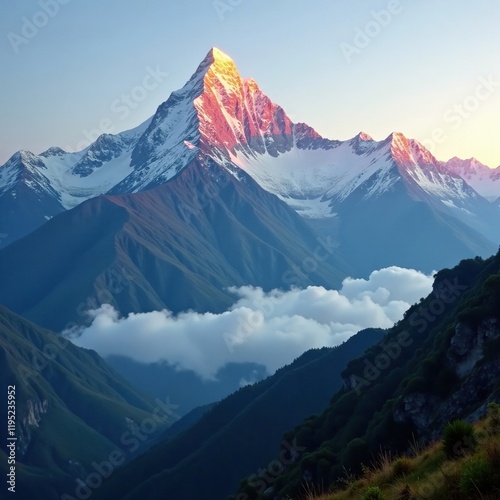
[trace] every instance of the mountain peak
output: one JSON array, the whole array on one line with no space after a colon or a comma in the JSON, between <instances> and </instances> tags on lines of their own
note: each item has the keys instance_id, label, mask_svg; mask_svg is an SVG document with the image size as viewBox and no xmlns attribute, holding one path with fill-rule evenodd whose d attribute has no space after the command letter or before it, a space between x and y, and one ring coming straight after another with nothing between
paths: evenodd
<instances>
[{"instance_id":1,"label":"mountain peak","mask_svg":"<svg viewBox=\"0 0 500 500\"><path fill-rule=\"evenodd\" d=\"M473 157L467 159L463 159L455 156L446 162L441 162L446 168L453 171L461 176L469 177L472 175L480 173L484 173L489 175L491 169Z\"/></svg>"},{"instance_id":2,"label":"mountain peak","mask_svg":"<svg viewBox=\"0 0 500 500\"><path fill-rule=\"evenodd\" d=\"M214 74L223 79L228 77L233 78L235 77L239 78L239 73L233 60L218 48L212 47L201 62L197 69L183 89L175 92L178 93L188 89L195 92L201 92L208 73Z\"/></svg>"},{"instance_id":3,"label":"mountain peak","mask_svg":"<svg viewBox=\"0 0 500 500\"><path fill-rule=\"evenodd\" d=\"M400 132L392 132L387 138L386 140L390 142L399 142L403 141L403 142L408 140L404 134Z\"/></svg>"},{"instance_id":4,"label":"mountain peak","mask_svg":"<svg viewBox=\"0 0 500 500\"><path fill-rule=\"evenodd\" d=\"M364 154L370 151L373 142L374 142L372 137L364 132L361 132L351 139L350 142L357 154Z\"/></svg>"},{"instance_id":5,"label":"mountain peak","mask_svg":"<svg viewBox=\"0 0 500 500\"><path fill-rule=\"evenodd\" d=\"M390 146L391 154L397 158L401 160L405 157L411 155L410 146L408 139L400 132L393 132L383 141Z\"/></svg>"},{"instance_id":6,"label":"mountain peak","mask_svg":"<svg viewBox=\"0 0 500 500\"><path fill-rule=\"evenodd\" d=\"M206 58L210 58L214 61L212 62L217 62L234 63L232 59L229 56L219 49L215 47L212 47L208 53Z\"/></svg>"},{"instance_id":7,"label":"mountain peak","mask_svg":"<svg viewBox=\"0 0 500 500\"><path fill-rule=\"evenodd\" d=\"M38 155L47 158L47 157L56 156L60 156L65 154L68 153L61 148L59 147L51 147Z\"/></svg>"},{"instance_id":8,"label":"mountain peak","mask_svg":"<svg viewBox=\"0 0 500 500\"><path fill-rule=\"evenodd\" d=\"M153 183L164 181L180 171L197 154L207 154L219 160L244 163L257 155L268 155L276 157L291 150L295 144L299 148L319 147L316 140L329 149L334 143L323 139L310 127L294 124L283 109L262 92L255 80L251 78L242 78L232 58L214 46L209 51L185 86L171 95L168 100L159 107L144 135L139 140L132 154L132 165L138 172L140 167L156 163L162 175L150 174ZM133 173L134 185L145 185L141 174ZM167 175L163 158L168 151L169 165Z\"/></svg>"},{"instance_id":9,"label":"mountain peak","mask_svg":"<svg viewBox=\"0 0 500 500\"><path fill-rule=\"evenodd\" d=\"M430 166L433 168L439 168L439 163L429 150L416 140L408 139L402 132L392 132L384 142L390 145L391 156L401 165L411 165Z\"/></svg>"},{"instance_id":10,"label":"mountain peak","mask_svg":"<svg viewBox=\"0 0 500 500\"><path fill-rule=\"evenodd\" d=\"M18 158L22 161L26 161L29 162L36 159L36 158L35 154L30 151L26 150L21 150L13 156L17 157L18 154Z\"/></svg>"},{"instance_id":11,"label":"mountain peak","mask_svg":"<svg viewBox=\"0 0 500 500\"><path fill-rule=\"evenodd\" d=\"M362 131L355 137L359 138L359 140L364 141L373 141L373 138L368 134Z\"/></svg>"},{"instance_id":12,"label":"mountain peak","mask_svg":"<svg viewBox=\"0 0 500 500\"><path fill-rule=\"evenodd\" d=\"M238 71L234 62L229 56L216 47L212 47L199 66L198 70L195 74L201 73L203 77L211 70L218 75L224 76L235 75L235 74L239 77Z\"/></svg>"}]
</instances>

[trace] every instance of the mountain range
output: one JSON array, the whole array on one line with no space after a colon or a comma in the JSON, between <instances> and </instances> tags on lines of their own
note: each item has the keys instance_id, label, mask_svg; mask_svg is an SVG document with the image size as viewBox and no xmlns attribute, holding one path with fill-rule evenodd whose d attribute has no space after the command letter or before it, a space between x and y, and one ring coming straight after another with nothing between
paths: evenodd
<instances>
[{"instance_id":1,"label":"mountain range","mask_svg":"<svg viewBox=\"0 0 500 500\"><path fill-rule=\"evenodd\" d=\"M275 195L323 234L334 235L342 253L349 256L353 269L365 273L373 268L397 264L432 270L455 262L457 258L491 254L500 238L499 224L500 168L492 170L473 159L440 162L418 142L395 132L382 141L375 141L364 132L347 141L325 139L306 124L292 122L284 110L265 95L254 80L241 77L233 61L220 50L213 48L183 88L172 93L151 118L132 130L115 135L104 134L82 152L68 153L59 148L51 148L39 155L24 151L15 154L0 170L0 229L3 247L29 233L56 215L102 195L126 196L163 186L172 191L179 175L198 179L201 170L216 170L216 175L229 176L243 185L254 179L256 186ZM217 196L218 190L209 184L202 193L192 193L189 201L182 204L184 214L194 216ZM368 258L360 258L359 247L369 244L372 249ZM397 236L405 251L399 253L392 248ZM431 258L423 248L430 244L437 250ZM185 189L193 189L184 178Z\"/></svg>"},{"instance_id":2,"label":"mountain range","mask_svg":"<svg viewBox=\"0 0 500 500\"><path fill-rule=\"evenodd\" d=\"M498 399L498 284L499 256L481 259L495 253L500 241L500 167L491 170L474 159L439 161L420 143L396 132L377 142L364 132L347 141L325 139L307 124L296 123L251 80L241 77L232 59L214 47L182 89L173 92L152 117L134 129L114 135L104 134L82 152L68 153L55 146L38 155L25 151L17 152L0 169L0 366L2 383L17 386L20 419L18 447L20 498L59 498L86 484L89 472L123 445L122 435L136 432L158 410L152 394L188 391L201 388L171 366L142 366L125 359L109 360L128 381L92 351L77 348L55 332L76 333L93 321L93 311L108 303L121 315L167 309L174 315L186 311L224 313L236 302L231 287L254 286L266 291L316 285L338 289L346 277L364 277L385 266L403 266L429 272L437 270L434 294L413 307L392 330L362 332L337 348L309 352L268 379L242 389L217 404L195 409L169 431L167 420L124 457L129 460L145 452L94 494L117 498L163 498L168 490L174 498L209 498L238 491L238 481L280 453L283 440L307 449L303 457L291 452L290 462L267 487L276 495L296 495L305 484L332 484L344 464L357 468L381 442L402 452L412 431L424 441L437 437L447 417L475 417L489 400ZM359 388L364 366L386 349L380 341L393 342L407 329L413 337L412 348L398 356L392 369ZM218 385L202 384L206 394L185 396L186 411L224 397L253 366L228 368L229 376ZM242 498L259 498L259 487L249 478L239 485ZM440 288L452 282L468 290L450 303ZM422 315L436 307L441 309L422 328ZM131 386L131 378L146 394Z\"/></svg>"}]
</instances>

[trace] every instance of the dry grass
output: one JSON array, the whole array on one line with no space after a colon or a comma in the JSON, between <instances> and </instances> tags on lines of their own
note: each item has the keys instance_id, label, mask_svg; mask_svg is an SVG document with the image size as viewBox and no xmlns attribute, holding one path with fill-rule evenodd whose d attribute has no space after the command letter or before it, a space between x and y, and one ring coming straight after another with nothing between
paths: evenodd
<instances>
[{"instance_id":1,"label":"dry grass","mask_svg":"<svg viewBox=\"0 0 500 500\"><path fill-rule=\"evenodd\" d=\"M374 472L372 480L375 485L381 487L389 483L393 477L393 457L390 451L380 448L379 452L375 457L372 466Z\"/></svg>"},{"instance_id":2,"label":"dry grass","mask_svg":"<svg viewBox=\"0 0 500 500\"><path fill-rule=\"evenodd\" d=\"M488 460L496 470L500 470L500 442L497 440L488 440L483 447L485 455Z\"/></svg>"},{"instance_id":3,"label":"dry grass","mask_svg":"<svg viewBox=\"0 0 500 500\"><path fill-rule=\"evenodd\" d=\"M318 488L314 485L312 485L308 483L304 486L305 499L308 500L328 500L329 497L330 499L331 494L325 493L320 492Z\"/></svg>"},{"instance_id":4,"label":"dry grass","mask_svg":"<svg viewBox=\"0 0 500 500\"><path fill-rule=\"evenodd\" d=\"M381 448L374 457L370 467L362 466L362 476L357 478L347 470L338 483L342 489L328 494L309 495L306 500L345 500L360 499L370 486L380 486L387 500L419 500L423 498L430 498L434 500L465 499L460 490L460 484L463 477L467 461L480 457L488 462L498 475L494 474L484 487L488 492L478 490L473 498L488 500L500 500L500 434L497 421L493 422L491 415L474 424L479 443L474 455L447 459L443 450L442 442L438 441L424 448L414 438L410 444L411 454L407 457L393 457L390 452Z\"/></svg>"},{"instance_id":5,"label":"dry grass","mask_svg":"<svg viewBox=\"0 0 500 500\"><path fill-rule=\"evenodd\" d=\"M416 438L414 434L412 432L412 437L409 443L411 454L413 457L417 457L422 454L422 453L424 449L421 444Z\"/></svg>"},{"instance_id":6,"label":"dry grass","mask_svg":"<svg viewBox=\"0 0 500 500\"><path fill-rule=\"evenodd\" d=\"M392 465L393 475L394 478L398 478L403 477L409 474L415 470L415 464L413 460L407 457L399 457L394 461Z\"/></svg>"}]
</instances>

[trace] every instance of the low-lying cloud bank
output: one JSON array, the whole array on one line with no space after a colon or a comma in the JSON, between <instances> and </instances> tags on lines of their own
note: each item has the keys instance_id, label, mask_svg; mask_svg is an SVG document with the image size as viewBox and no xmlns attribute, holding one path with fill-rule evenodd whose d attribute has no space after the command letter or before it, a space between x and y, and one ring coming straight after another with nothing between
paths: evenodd
<instances>
[{"instance_id":1,"label":"low-lying cloud bank","mask_svg":"<svg viewBox=\"0 0 500 500\"><path fill-rule=\"evenodd\" d=\"M372 272L368 280L347 278L339 291L314 286L285 292L276 290L265 294L262 289L248 286L230 289L239 298L229 310L221 314L186 312L174 316L169 310L129 315L122 319L109 304L91 312L93 319L91 326L85 329L80 337L71 340L77 345L95 350L102 356L117 355L126 356L140 362L149 363L165 360L181 370L192 370L205 379L214 378L218 370L230 362L252 362L264 365L270 374L311 348L338 345L360 330L369 327L388 328L403 317L404 312L413 304L432 291L433 278L415 270L392 267Z\"/></svg>"}]
</instances>

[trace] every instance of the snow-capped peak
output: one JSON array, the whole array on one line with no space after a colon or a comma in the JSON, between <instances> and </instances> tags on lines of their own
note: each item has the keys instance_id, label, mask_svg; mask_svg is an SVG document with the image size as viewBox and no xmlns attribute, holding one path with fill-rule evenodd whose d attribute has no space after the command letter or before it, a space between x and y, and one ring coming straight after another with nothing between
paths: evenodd
<instances>
[{"instance_id":1,"label":"snow-capped peak","mask_svg":"<svg viewBox=\"0 0 500 500\"><path fill-rule=\"evenodd\" d=\"M218 49L214 47L207 54L199 65L197 69L183 88L173 94L182 94L199 95L203 90L206 83L205 78L210 71L212 77L216 74L219 80L228 80L228 84L240 81L240 75L233 60L227 55Z\"/></svg>"},{"instance_id":2,"label":"snow-capped peak","mask_svg":"<svg viewBox=\"0 0 500 500\"><path fill-rule=\"evenodd\" d=\"M409 143L407 138L400 132L392 132L386 139L387 142L390 142L393 153L395 151L408 151L409 147Z\"/></svg>"},{"instance_id":3,"label":"snow-capped peak","mask_svg":"<svg viewBox=\"0 0 500 500\"><path fill-rule=\"evenodd\" d=\"M374 140L370 135L362 131L355 137L359 138L359 140L364 141L370 141L370 142Z\"/></svg>"},{"instance_id":4,"label":"snow-capped peak","mask_svg":"<svg viewBox=\"0 0 500 500\"><path fill-rule=\"evenodd\" d=\"M111 192L136 191L167 181L188 165L197 154L201 146L206 145L205 152L214 147L221 151L225 151L231 141L235 141L234 134L227 140L226 133L232 117L231 108L232 104L241 102L244 94L243 82L232 59L217 48L212 48L199 65L195 72L182 89L172 93L167 101L160 105L144 133L138 141L132 153L131 162L134 172Z\"/></svg>"},{"instance_id":5,"label":"snow-capped peak","mask_svg":"<svg viewBox=\"0 0 500 500\"><path fill-rule=\"evenodd\" d=\"M490 171L475 160L440 162L422 145L398 132L391 133L384 141L376 141L364 131L348 141L333 141L324 138L306 124L292 122L283 109L269 98L252 78L242 78L233 60L217 48L211 48L185 86L171 94L167 101L161 104L152 118L132 130L115 135L102 135L89 147L77 153L68 153L58 148L51 148L38 156L22 151L0 170L0 193L13 188L20 182L51 193L67 209L87 199L105 193L117 194L138 192L167 182L198 157L208 156L222 167L233 171L244 170L263 188L275 194L302 214L312 217L332 216L337 203L341 203L355 192L364 198L376 197L404 183L417 198L423 193L456 205L455 200L476 196L468 184L483 196L496 199L500 194L500 169Z\"/></svg>"},{"instance_id":6,"label":"snow-capped peak","mask_svg":"<svg viewBox=\"0 0 500 500\"><path fill-rule=\"evenodd\" d=\"M216 47L212 47L210 51L209 52L214 61L218 61L226 63L230 63L234 64L233 60L226 54L222 51Z\"/></svg>"},{"instance_id":7,"label":"snow-capped peak","mask_svg":"<svg viewBox=\"0 0 500 500\"><path fill-rule=\"evenodd\" d=\"M231 58L217 49L212 49L194 74L199 78L203 74L203 89L194 101L199 124L200 146L202 151L216 158L224 158L229 161L240 153L250 157L261 154L269 154L274 157L291 149L295 143L294 125L283 109L271 101L261 90L255 80L248 78L243 79ZM305 136L320 137L311 128L300 127L302 145L307 143Z\"/></svg>"},{"instance_id":8,"label":"snow-capped peak","mask_svg":"<svg viewBox=\"0 0 500 500\"><path fill-rule=\"evenodd\" d=\"M206 57L205 56L205 61L209 63L209 65L214 65L220 71L224 72L224 71L228 72L237 71L236 66L232 58L214 46L208 53Z\"/></svg>"},{"instance_id":9,"label":"snow-capped peak","mask_svg":"<svg viewBox=\"0 0 500 500\"><path fill-rule=\"evenodd\" d=\"M45 152L40 153L40 156L47 158L47 157L56 156L61 156L66 154L68 153L61 148L59 147L51 147L44 151Z\"/></svg>"},{"instance_id":10,"label":"snow-capped peak","mask_svg":"<svg viewBox=\"0 0 500 500\"><path fill-rule=\"evenodd\" d=\"M296 145L299 149L332 148L338 144L334 141L325 140L311 128L302 124L294 125L282 108L271 101L260 89L257 83L251 78L242 78L232 59L217 48L212 48L199 65L195 72L182 89L173 92L167 101L160 105L144 133L136 143L131 156L132 173L113 189L111 193L130 192L144 189L167 181L183 169L199 154L207 155L224 165L237 163L237 158L255 158L261 155L269 155L274 158L291 150Z\"/></svg>"},{"instance_id":11,"label":"snow-capped peak","mask_svg":"<svg viewBox=\"0 0 500 500\"><path fill-rule=\"evenodd\" d=\"M390 154L399 165L409 167L412 165L417 165L435 168L439 168L439 163L429 150L420 143L413 139L409 139L403 134L399 132L393 132L382 142L390 146Z\"/></svg>"},{"instance_id":12,"label":"snow-capped peak","mask_svg":"<svg viewBox=\"0 0 500 500\"><path fill-rule=\"evenodd\" d=\"M494 201L498 198L500 191L500 167L495 169L491 169L474 158L466 159L461 159L456 156L445 162L440 162L441 166L446 170L465 179L479 194L490 201Z\"/></svg>"},{"instance_id":13,"label":"snow-capped peak","mask_svg":"<svg viewBox=\"0 0 500 500\"><path fill-rule=\"evenodd\" d=\"M484 174L492 171L485 165L480 162L474 157L467 159L461 159L455 156L446 162L442 162L448 169L453 171L463 176L469 176L477 174Z\"/></svg>"}]
</instances>

